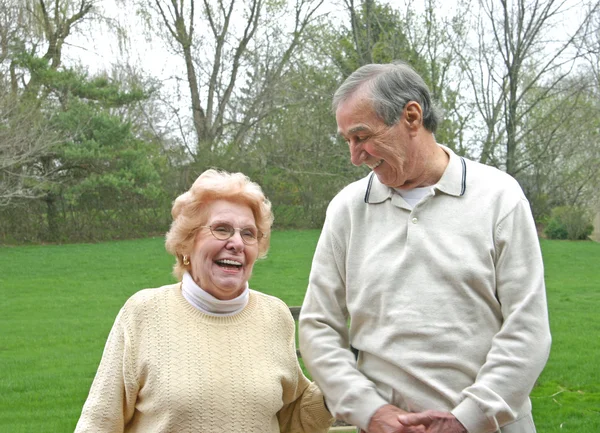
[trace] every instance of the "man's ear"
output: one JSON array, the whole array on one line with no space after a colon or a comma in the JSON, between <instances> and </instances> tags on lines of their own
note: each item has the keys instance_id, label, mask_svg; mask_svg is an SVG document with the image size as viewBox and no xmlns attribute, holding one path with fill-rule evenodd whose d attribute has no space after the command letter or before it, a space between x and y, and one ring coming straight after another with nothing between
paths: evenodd
<instances>
[{"instance_id":1,"label":"man's ear","mask_svg":"<svg viewBox=\"0 0 600 433\"><path fill-rule=\"evenodd\" d=\"M404 116L406 121L411 128L416 128L422 125L422 109L419 103L415 101L409 101L406 105L404 109Z\"/></svg>"}]
</instances>

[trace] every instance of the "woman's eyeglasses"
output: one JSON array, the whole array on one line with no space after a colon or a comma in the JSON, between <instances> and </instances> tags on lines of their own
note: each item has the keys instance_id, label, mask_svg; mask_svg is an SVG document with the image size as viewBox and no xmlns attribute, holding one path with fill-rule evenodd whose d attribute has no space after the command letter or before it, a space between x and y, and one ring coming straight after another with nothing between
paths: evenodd
<instances>
[{"instance_id":1,"label":"woman's eyeglasses","mask_svg":"<svg viewBox=\"0 0 600 433\"><path fill-rule=\"evenodd\" d=\"M244 244L249 245L254 245L263 237L263 233L253 227L237 228L225 223L220 223L207 226L199 226L202 228L208 228L215 239L224 241L229 239L234 236L235 232L239 231L241 237Z\"/></svg>"}]
</instances>

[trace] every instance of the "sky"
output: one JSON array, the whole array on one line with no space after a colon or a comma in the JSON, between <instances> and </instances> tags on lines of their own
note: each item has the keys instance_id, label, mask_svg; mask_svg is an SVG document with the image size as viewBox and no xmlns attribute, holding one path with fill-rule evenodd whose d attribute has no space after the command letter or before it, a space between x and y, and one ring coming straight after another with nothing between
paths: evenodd
<instances>
[{"instance_id":1,"label":"sky","mask_svg":"<svg viewBox=\"0 0 600 433\"><path fill-rule=\"evenodd\" d=\"M125 59L130 63L142 68L155 77L165 79L185 71L184 66L180 59L169 52L156 34L151 42L142 34L139 17L133 7L126 9L116 0L99 0L98 5L104 15L118 21L122 26L128 30L131 43L128 49L124 53L119 47L119 42L115 30L103 25L100 29L97 25L92 31L86 29L86 35L75 31L67 40L68 44L65 50L65 60L70 63L79 61L90 69L90 73L109 69L118 58L122 63ZM579 17L583 12L582 8L576 6L581 0L558 0L557 4L564 1L573 19L564 19L557 27L557 31L562 32L568 31L568 27L579 21ZM322 8L323 13L343 14L342 0L326 0ZM456 6L457 0L438 0L440 16L448 15ZM411 7L421 11L426 1L410 1ZM402 1L390 1L397 7L401 8Z\"/></svg>"},{"instance_id":2,"label":"sky","mask_svg":"<svg viewBox=\"0 0 600 433\"><path fill-rule=\"evenodd\" d=\"M103 15L120 23L122 27L126 28L131 41L128 47L124 52L121 48L115 27L95 23L93 28L81 27L82 32L73 32L73 36L67 39L68 44L65 54L65 61L80 62L89 68L92 73L110 69L112 65L119 61L121 62L128 61L160 76L169 70L174 61L173 57L162 45L158 37L153 41L148 41L141 32L142 28L136 14L131 11L126 11L114 0L102 0L98 3Z\"/></svg>"}]
</instances>

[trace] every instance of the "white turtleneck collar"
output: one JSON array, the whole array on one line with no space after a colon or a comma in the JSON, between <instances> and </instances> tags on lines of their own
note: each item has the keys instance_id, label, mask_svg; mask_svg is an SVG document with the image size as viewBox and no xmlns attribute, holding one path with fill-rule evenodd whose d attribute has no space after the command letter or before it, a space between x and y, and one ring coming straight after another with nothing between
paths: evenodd
<instances>
[{"instance_id":1,"label":"white turtleneck collar","mask_svg":"<svg viewBox=\"0 0 600 433\"><path fill-rule=\"evenodd\" d=\"M220 300L210 294L198 286L189 273L185 272L182 281L182 293L185 299L193 306L205 314L216 316L230 316L239 313L248 304L249 296L249 288L247 283L242 293L236 298L229 300Z\"/></svg>"}]
</instances>

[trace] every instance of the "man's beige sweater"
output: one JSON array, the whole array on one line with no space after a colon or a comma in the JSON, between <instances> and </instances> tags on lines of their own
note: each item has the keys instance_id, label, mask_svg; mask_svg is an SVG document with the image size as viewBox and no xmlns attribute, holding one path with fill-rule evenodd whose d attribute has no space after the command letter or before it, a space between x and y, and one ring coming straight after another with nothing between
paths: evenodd
<instances>
[{"instance_id":1,"label":"man's beige sweater","mask_svg":"<svg viewBox=\"0 0 600 433\"><path fill-rule=\"evenodd\" d=\"M331 202L313 261L308 289L299 322L300 347L305 364L325 394L329 407L336 417L366 429L373 414L385 404L390 403L406 411L417 412L431 409L450 412L472 433L535 433L529 395L548 358L551 343L541 250L529 204L516 180L497 169L467 160L444 148L451 160L441 179L417 205L412 207L396 192L383 184L372 174L346 187ZM359 351L358 361L348 348L350 344Z\"/></svg>"},{"instance_id":2,"label":"man's beige sweater","mask_svg":"<svg viewBox=\"0 0 600 433\"><path fill-rule=\"evenodd\" d=\"M179 284L140 291L130 298L120 312L108 338L102 359L76 429L76 433L91 432L179 432L241 432L248 433L283 432L325 432L333 419L325 408L321 391L302 374L295 353L295 326L287 306L276 298L251 290L248 305L238 314L228 317L207 315L192 307L182 296Z\"/></svg>"}]
</instances>

